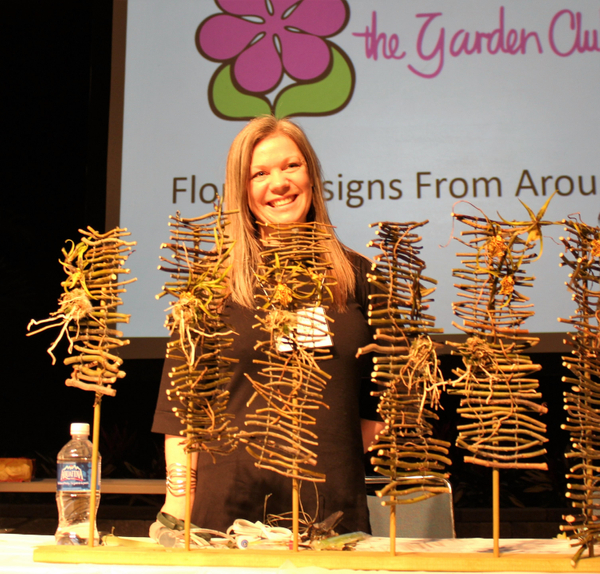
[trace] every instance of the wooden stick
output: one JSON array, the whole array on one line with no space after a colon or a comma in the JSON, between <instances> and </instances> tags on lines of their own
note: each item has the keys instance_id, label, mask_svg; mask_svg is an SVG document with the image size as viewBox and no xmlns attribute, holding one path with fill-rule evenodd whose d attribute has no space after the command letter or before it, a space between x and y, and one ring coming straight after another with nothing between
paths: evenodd
<instances>
[{"instance_id":1,"label":"wooden stick","mask_svg":"<svg viewBox=\"0 0 600 574\"><path fill-rule=\"evenodd\" d=\"M94 406L93 437L92 462L91 490L90 497L89 522L89 529L88 546L93 548L95 536L96 510L98 471L100 421L101 395L96 395L96 400Z\"/></svg>"},{"instance_id":2,"label":"wooden stick","mask_svg":"<svg viewBox=\"0 0 600 574\"><path fill-rule=\"evenodd\" d=\"M395 557L396 554L396 503L396 496L390 496L390 526L389 530L390 542L390 554Z\"/></svg>"},{"instance_id":3,"label":"wooden stick","mask_svg":"<svg viewBox=\"0 0 600 574\"><path fill-rule=\"evenodd\" d=\"M500 529L500 489L499 470L495 467L493 470L493 549L494 557L498 558L500 555L499 545Z\"/></svg>"},{"instance_id":4,"label":"wooden stick","mask_svg":"<svg viewBox=\"0 0 600 574\"><path fill-rule=\"evenodd\" d=\"M191 505L192 461L192 453L188 450L186 454L186 479L185 518L184 525L185 547L186 552L190 550L190 541L191 509L192 511Z\"/></svg>"},{"instance_id":5,"label":"wooden stick","mask_svg":"<svg viewBox=\"0 0 600 574\"><path fill-rule=\"evenodd\" d=\"M299 544L298 545L299 539L299 478L292 478L292 517L293 539L293 545L292 549L294 552L298 552Z\"/></svg>"}]
</instances>

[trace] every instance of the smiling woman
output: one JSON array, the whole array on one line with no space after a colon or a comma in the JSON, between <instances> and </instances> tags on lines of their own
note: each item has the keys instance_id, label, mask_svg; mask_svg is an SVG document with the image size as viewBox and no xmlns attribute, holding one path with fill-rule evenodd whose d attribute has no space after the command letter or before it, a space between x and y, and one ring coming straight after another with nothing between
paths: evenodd
<instances>
[{"instance_id":1,"label":"smiling woman","mask_svg":"<svg viewBox=\"0 0 600 574\"><path fill-rule=\"evenodd\" d=\"M249 208L259 222L269 224L304 223L312 203L312 183L309 176L305 160L297 146L287 135L277 134L264 139L255 147L252 157L250 169L250 183L248 193Z\"/></svg>"},{"instance_id":2,"label":"smiling woman","mask_svg":"<svg viewBox=\"0 0 600 574\"><path fill-rule=\"evenodd\" d=\"M231 271L232 299L245 307L253 308L255 283L254 272L260 263L261 242L258 221L265 223L315 222L332 229L324 198L323 179L319 160L307 137L300 127L288 119L277 119L269 114L250 121L235 138L228 154L225 185L225 208L236 213L230 217L229 234L234 241L233 256L233 267ZM333 233L329 242L327 258L332 265L336 284L334 288L334 305L342 309L355 287L355 273L349 260L346 249ZM266 204L270 201L290 195L299 196L300 188L304 190L300 203L307 211L302 215L302 210L296 211L296 201L288 209L282 204L280 210ZM266 190L261 184L275 183L281 177L284 193ZM286 214L284 219L278 220L275 212ZM303 165L296 170L290 165L295 163ZM287 185L296 192L285 191ZM257 198L263 195L263 189L266 194L261 201ZM264 211L260 204L266 200ZM306 174L307 182L301 175ZM269 165L260 165L263 161Z\"/></svg>"},{"instance_id":3,"label":"smiling woman","mask_svg":"<svg viewBox=\"0 0 600 574\"><path fill-rule=\"evenodd\" d=\"M357 349L374 341L367 320L369 284L366 278L371 262L342 245L335 236L325 206L320 164L303 131L291 121L265 116L251 121L235 138L228 156L224 199L228 222L225 232L233 243L230 259L228 296L223 307L224 319L235 334L228 352L235 365L226 389L229 393L228 410L233 419L231 425L243 431L249 413L269 407L264 396L255 396L253 384L264 379L261 369L266 357L259 348L271 335L257 328L257 319L263 322L269 311L257 307L255 296L262 293L259 274L267 232L264 225L273 226L273 238L277 224L315 223L319 233L317 263L313 258L309 274L318 266L331 269L327 276L335 281L326 313L323 307L309 307L311 317L321 311L331 335L323 339L327 358L318 362L326 384L322 393L324 406L310 412L311 423L310 436L316 436L313 472L327 477L316 489L309 483L301 490L301 506L312 520L319 521L340 510L344 515L338 528L339 532L370 531L366 500L363 453L380 428L370 375L373 368L371 356L356 357ZM195 461L196 481L191 522L201 527L225 531L237 518L263 522L267 514L286 515L291 509L291 481L281 475L259 467L252 455L240 446L234 452L213 462L205 453L199 453ZM181 519L184 513L184 498L179 488L186 459L180 435L181 426L164 392L171 387L169 375L177 363L172 359L166 359L153 430L167 435L165 445L168 490L163 512ZM297 310L298 325L302 310Z\"/></svg>"}]
</instances>

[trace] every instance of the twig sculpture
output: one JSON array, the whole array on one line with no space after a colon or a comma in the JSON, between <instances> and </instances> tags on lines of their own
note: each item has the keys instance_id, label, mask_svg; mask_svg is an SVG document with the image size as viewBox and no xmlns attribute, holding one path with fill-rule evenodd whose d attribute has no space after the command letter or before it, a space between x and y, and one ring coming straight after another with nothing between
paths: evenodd
<instances>
[{"instance_id":1,"label":"twig sculpture","mask_svg":"<svg viewBox=\"0 0 600 574\"><path fill-rule=\"evenodd\" d=\"M569 459L575 459L567 478L569 482L566 496L572 501L573 513L563 517L568 524L560 526L580 547L572 559L575 564L587 548L589 557L594 557L594 544L600 544L600 305L600 229L575 220L562 221L570 236L561 238L567 253L561 254L562 264L571 268L570 279L567 285L577 305L576 313L568 319L559 319L560 322L572 325L575 329L566 342L573 347L572 356L563 356L564 364L574 376L563 377L563 381L570 385L570 390L564 393L565 408L567 412L567 424L561 426L570 433L571 449L565 456Z\"/></svg>"},{"instance_id":2,"label":"twig sculpture","mask_svg":"<svg viewBox=\"0 0 600 574\"><path fill-rule=\"evenodd\" d=\"M522 222L494 221L483 215L475 216L453 213L455 220L467 226L458 240L468 248L467 252L457 254L462 260L463 268L454 270L453 275L464 282L455 285L462 300L453 304L454 313L464 324L455 326L469 336L464 343L447 343L463 360L464 368L453 370L457 376L448 392L462 397L458 411L466 422L458 427L457 446L467 449L470 455L464 457L464 461L492 468L494 491L494 554L499 555L499 468L547 470L547 463L530 461L546 453L542 446L547 440L544 435L547 426L532 416L547 413L546 407L537 403L541 396L538 390L538 381L531 376L542 368L524 354L524 350L538 343L521 324L534 313L520 289L532 285L534 278L524 274L522 266L532 261L536 255L531 252L540 233L547 202L537 216L528 209L533 220Z\"/></svg>"},{"instance_id":3,"label":"twig sculpture","mask_svg":"<svg viewBox=\"0 0 600 574\"><path fill-rule=\"evenodd\" d=\"M443 465L452 463L447 456L450 443L432 437L432 426L428 419L438 418L435 413L444 384L431 334L443 331L435 328L435 317L426 313L434 290L435 280L423 275L426 265L419 255L421 237L413 231L427 223L378 223L376 233L380 238L368 244L380 249L368 279L380 292L369 295L369 324L376 328L376 342L358 350L358 354L375 352L372 380L383 389L373 394L379 397L378 411L386 425L369 450L377 453L370 461L375 465L375 471L389 478L390 482L376 494L380 497L391 496L381 503L390 506L390 534L391 552L395 553L395 505L419 501L449 490L440 479L446 478ZM416 492L421 494L412 498L400 498Z\"/></svg>"},{"instance_id":4,"label":"twig sculpture","mask_svg":"<svg viewBox=\"0 0 600 574\"><path fill-rule=\"evenodd\" d=\"M130 273L122 267L136 242L126 242L123 237L130 235L126 229L117 228L102 234L88 226L87 230L79 230L82 235L81 241L76 246L71 240L72 248L68 251L62 248L64 259L60 261L67 275L67 279L61 283L64 291L59 300L59 309L48 319L40 321L31 320L28 330L34 325L49 323L41 328L27 334L34 334L52 327L61 326L60 334L48 349L54 364L56 360L53 351L64 334L69 341L69 355L74 349L79 354L66 358L63 363L74 366L71 377L65 381L65 385L95 392L93 438L89 546L93 546L95 535L96 488L98 475L98 460L101 398L105 395L115 396L116 392L112 385L126 374L120 368L123 362L121 358L113 354L111 350L129 344L128 340L121 339L123 333L115 328L116 323L128 323L129 315L117 312L118 305L122 303L120 296L125 290L124 286L136 280L119 281L117 275Z\"/></svg>"},{"instance_id":5,"label":"twig sculpture","mask_svg":"<svg viewBox=\"0 0 600 574\"><path fill-rule=\"evenodd\" d=\"M230 424L233 416L226 412L229 396L226 386L231 378L231 364L236 361L225 354L232 343L233 331L227 326L223 315L227 290L228 258L232 244L225 234L226 216L220 203L216 203L214 212L197 218L189 219L181 218L179 211L169 224L171 228L170 243L161 244L161 248L172 250L171 259L159 257L165 265L158 266L160 270L170 272L172 281L166 282L157 299L168 294L177 299L171 303L166 325L173 336L167 346L167 358L175 360L176 364L170 373L172 389L167 391L168 399L180 401L172 410L184 426L180 432L184 437L183 444L187 456L185 486L185 549L190 550L192 471L192 452L207 452L214 460L216 454L226 455L237 447L235 435L238 429ZM181 495L182 486L178 483L172 491L176 495Z\"/></svg>"},{"instance_id":6,"label":"twig sculpture","mask_svg":"<svg viewBox=\"0 0 600 574\"><path fill-rule=\"evenodd\" d=\"M88 230L79 230L82 235L81 241L76 246L71 240L71 250L61 249L64 257L61 263L68 277L61 284L65 290L59 300L59 309L51 314L50 318L39 321L32 320L26 328L42 324L46 325L27 334L32 335L53 327L61 327L60 333L48 350L54 365L56 361L53 351L64 335L68 338L69 344L68 352L77 351L77 355L65 359L63 363L74 366L71 377L65 381L65 385L93 391L98 394L97 401L104 395L114 396L117 392L112 386L118 378L124 377L125 373L120 370L123 360L112 354L110 350L126 345L130 342L122 339L122 333L114 328L115 323L128 323L129 315L117 313L117 306L121 303L120 294L125 291L124 286L136 280L118 281L118 274L126 274L130 271L122 267L136 242L126 242L123 237L130 235L126 230L116 228L102 235L88 226Z\"/></svg>"},{"instance_id":7,"label":"twig sculpture","mask_svg":"<svg viewBox=\"0 0 600 574\"><path fill-rule=\"evenodd\" d=\"M233 332L226 324L223 311L227 289L226 277L228 272L227 261L231 246L225 234L225 215L218 204L215 212L193 219L182 218L179 213L170 217L170 241L160 247L172 251L171 258L160 257L163 263L158 269L171 273L172 281L166 282L157 298L169 294L177 299L170 304L166 325L173 337L167 345L167 357L177 361L170 374L172 389L167 392L169 399L181 402L172 409L185 427L181 430L187 452L207 452L214 458L214 454L229 454L236 446L234 435L237 429L229 425L233 416L226 413L229 392L225 388L231 377L231 365L236 360L226 356L232 342Z\"/></svg>"},{"instance_id":8,"label":"twig sculpture","mask_svg":"<svg viewBox=\"0 0 600 574\"><path fill-rule=\"evenodd\" d=\"M298 547L298 497L299 481L323 482L326 476L313 470L317 456L313 449L318 443L318 438L311 428L317 421L311 412L321 407L327 408L321 397L329 375L319 368L317 360L330 358L331 335L324 310L331 297L330 287L334 284L324 257L330 235L322 226L310 223L271 228L263 241L262 262L256 274L259 291L257 295L258 307L264 312L257 316L261 330L268 334L268 338L256 345L265 355L260 373L264 380L250 380L255 392L250 403L259 395L266 404L247 416L245 425L254 429L239 433L240 439L247 444L246 449L256 460L256 466L292 478L294 549Z\"/></svg>"}]
</instances>

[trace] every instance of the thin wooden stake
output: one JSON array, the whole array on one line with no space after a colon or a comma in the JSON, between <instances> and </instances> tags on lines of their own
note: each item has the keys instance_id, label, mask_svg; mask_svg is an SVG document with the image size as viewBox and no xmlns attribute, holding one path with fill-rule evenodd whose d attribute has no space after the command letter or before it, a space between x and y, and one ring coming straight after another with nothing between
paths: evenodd
<instances>
[{"instance_id":1,"label":"thin wooden stake","mask_svg":"<svg viewBox=\"0 0 600 574\"><path fill-rule=\"evenodd\" d=\"M91 489L90 498L89 521L89 527L88 546L93 548L95 538L96 508L98 473L99 443L100 419L100 409L101 403L97 394L94 406L93 435L92 463Z\"/></svg>"},{"instance_id":2,"label":"thin wooden stake","mask_svg":"<svg viewBox=\"0 0 600 574\"><path fill-rule=\"evenodd\" d=\"M392 495L391 499L390 512L390 526L389 530L390 542L390 554L395 557L396 553L396 505L395 503L396 497Z\"/></svg>"},{"instance_id":3,"label":"thin wooden stake","mask_svg":"<svg viewBox=\"0 0 600 574\"><path fill-rule=\"evenodd\" d=\"M189 552L190 548L191 510L192 510L191 497L192 454L189 450L186 457L186 488L184 531L185 539L185 550Z\"/></svg>"},{"instance_id":4,"label":"thin wooden stake","mask_svg":"<svg viewBox=\"0 0 600 574\"><path fill-rule=\"evenodd\" d=\"M494 557L498 558L500 555L499 547L500 525L500 487L499 470L495 467L493 470L493 551Z\"/></svg>"},{"instance_id":5,"label":"thin wooden stake","mask_svg":"<svg viewBox=\"0 0 600 574\"><path fill-rule=\"evenodd\" d=\"M293 546L292 550L295 552L298 552L299 546L299 480L296 478L292 478L292 517L293 539Z\"/></svg>"},{"instance_id":6,"label":"thin wooden stake","mask_svg":"<svg viewBox=\"0 0 600 574\"><path fill-rule=\"evenodd\" d=\"M593 471L591 468L587 468L585 473L586 475L585 485L586 489L590 492L594 492L595 482ZM593 506L589 505L585 512L587 518L588 524L593 524L595 516ZM594 548L594 541L593 539L589 541L588 548L588 556L592 559L595 555ZM591 434L588 430L588 435ZM587 378L589 379L589 375Z\"/></svg>"}]
</instances>

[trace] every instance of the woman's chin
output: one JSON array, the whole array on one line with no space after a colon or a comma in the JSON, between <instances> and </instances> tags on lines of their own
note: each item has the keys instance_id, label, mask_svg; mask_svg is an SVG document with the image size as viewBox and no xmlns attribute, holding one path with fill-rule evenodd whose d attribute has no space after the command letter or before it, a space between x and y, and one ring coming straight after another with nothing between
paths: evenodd
<instances>
[{"instance_id":1,"label":"woman's chin","mask_svg":"<svg viewBox=\"0 0 600 574\"><path fill-rule=\"evenodd\" d=\"M284 225L298 223L304 223L306 220L306 214L297 210L288 210L284 213L283 209L281 213L270 213L267 219L269 225Z\"/></svg>"}]
</instances>

